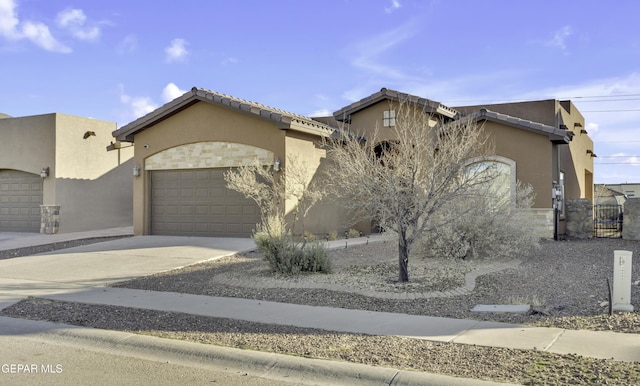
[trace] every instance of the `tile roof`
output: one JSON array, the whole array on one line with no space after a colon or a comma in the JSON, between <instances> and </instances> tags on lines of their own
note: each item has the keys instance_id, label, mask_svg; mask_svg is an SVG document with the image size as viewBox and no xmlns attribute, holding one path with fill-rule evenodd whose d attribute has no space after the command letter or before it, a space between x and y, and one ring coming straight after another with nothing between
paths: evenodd
<instances>
[{"instance_id":1,"label":"tile roof","mask_svg":"<svg viewBox=\"0 0 640 386\"><path fill-rule=\"evenodd\" d=\"M289 112L246 100L202 88L195 87L181 96L153 111L135 120L113 132L113 136L119 140L132 142L135 134L172 115L198 102L207 102L256 116L258 118L272 121L281 129L290 129L314 134L322 136L329 136L335 131L333 127L305 116Z\"/></svg>"},{"instance_id":2,"label":"tile roof","mask_svg":"<svg viewBox=\"0 0 640 386\"><path fill-rule=\"evenodd\" d=\"M489 110L485 108L481 108L480 110L469 115L472 119L481 120L486 120L504 124L541 134L548 135L550 140L557 143L570 143L572 136L568 130L564 130L540 123L527 120Z\"/></svg>"},{"instance_id":3,"label":"tile roof","mask_svg":"<svg viewBox=\"0 0 640 386\"><path fill-rule=\"evenodd\" d=\"M459 115L458 111L433 100L385 88L382 88L380 91L351 104L337 111L332 115L339 121L348 121L350 115L368 107L383 100L397 100L404 101L424 107L425 111L432 113L437 113L450 118L454 118Z\"/></svg>"}]
</instances>

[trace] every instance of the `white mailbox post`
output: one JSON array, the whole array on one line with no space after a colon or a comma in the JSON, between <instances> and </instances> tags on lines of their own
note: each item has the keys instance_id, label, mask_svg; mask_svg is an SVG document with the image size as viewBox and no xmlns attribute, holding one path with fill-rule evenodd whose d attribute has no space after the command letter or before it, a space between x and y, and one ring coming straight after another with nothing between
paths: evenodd
<instances>
[{"instance_id":1,"label":"white mailbox post","mask_svg":"<svg viewBox=\"0 0 640 386\"><path fill-rule=\"evenodd\" d=\"M614 257L613 283L612 310L614 311L633 312L634 308L630 302L631 300L631 284L632 262L632 252L624 250L614 250Z\"/></svg>"}]
</instances>

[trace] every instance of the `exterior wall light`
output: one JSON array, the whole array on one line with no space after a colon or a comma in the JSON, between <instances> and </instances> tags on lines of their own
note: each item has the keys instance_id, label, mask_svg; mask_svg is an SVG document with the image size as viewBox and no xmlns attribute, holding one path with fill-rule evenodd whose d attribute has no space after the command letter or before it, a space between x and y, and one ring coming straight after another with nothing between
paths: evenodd
<instances>
[{"instance_id":1,"label":"exterior wall light","mask_svg":"<svg viewBox=\"0 0 640 386\"><path fill-rule=\"evenodd\" d=\"M278 172L280 171L280 167L281 161L280 162L279 158L276 158L273 165L273 170L274 172Z\"/></svg>"},{"instance_id":2,"label":"exterior wall light","mask_svg":"<svg viewBox=\"0 0 640 386\"><path fill-rule=\"evenodd\" d=\"M139 165L135 165L133 168L133 175L134 177L138 177L140 176L141 168Z\"/></svg>"},{"instance_id":3,"label":"exterior wall light","mask_svg":"<svg viewBox=\"0 0 640 386\"><path fill-rule=\"evenodd\" d=\"M49 167L43 167L40 173L40 176L43 178L45 178L49 176L49 171L50 171Z\"/></svg>"}]
</instances>

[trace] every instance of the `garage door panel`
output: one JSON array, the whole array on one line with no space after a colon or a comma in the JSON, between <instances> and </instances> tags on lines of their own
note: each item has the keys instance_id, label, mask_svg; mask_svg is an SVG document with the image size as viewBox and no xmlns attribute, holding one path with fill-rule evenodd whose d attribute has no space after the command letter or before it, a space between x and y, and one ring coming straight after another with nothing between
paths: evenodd
<instances>
[{"instance_id":1,"label":"garage door panel","mask_svg":"<svg viewBox=\"0 0 640 386\"><path fill-rule=\"evenodd\" d=\"M217 204L210 206L210 214L213 216L224 216L225 212L225 210L224 206Z\"/></svg>"},{"instance_id":2,"label":"garage door panel","mask_svg":"<svg viewBox=\"0 0 640 386\"><path fill-rule=\"evenodd\" d=\"M194 189L194 197L199 198L197 199L205 200L209 199L210 195L210 190L205 187L201 187Z\"/></svg>"},{"instance_id":3,"label":"garage door panel","mask_svg":"<svg viewBox=\"0 0 640 386\"><path fill-rule=\"evenodd\" d=\"M40 226L40 206L42 202L42 178L38 175L15 170L2 169L0 173L0 232L7 231L39 232Z\"/></svg>"},{"instance_id":4,"label":"garage door panel","mask_svg":"<svg viewBox=\"0 0 640 386\"><path fill-rule=\"evenodd\" d=\"M209 207L208 205L196 205L194 208L194 214L197 216L207 216L210 214Z\"/></svg>"},{"instance_id":5,"label":"garage door panel","mask_svg":"<svg viewBox=\"0 0 640 386\"><path fill-rule=\"evenodd\" d=\"M226 207L227 211L228 212L226 212L228 216L241 216L242 214L242 207L237 205L229 205Z\"/></svg>"},{"instance_id":6,"label":"garage door panel","mask_svg":"<svg viewBox=\"0 0 640 386\"><path fill-rule=\"evenodd\" d=\"M175 171L155 170L151 172L152 211L151 220L151 234L163 234L201 236L242 237L250 236L255 226L259 221L259 212L255 203L234 191L227 189L224 174L229 168L206 169ZM164 226L168 222L181 224L179 228ZM174 193L179 190L178 196Z\"/></svg>"}]
</instances>

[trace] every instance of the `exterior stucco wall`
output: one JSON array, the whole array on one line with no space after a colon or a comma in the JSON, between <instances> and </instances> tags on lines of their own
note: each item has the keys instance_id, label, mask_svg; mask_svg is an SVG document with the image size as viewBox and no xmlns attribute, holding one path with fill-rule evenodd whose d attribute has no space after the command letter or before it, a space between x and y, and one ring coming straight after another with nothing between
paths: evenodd
<instances>
[{"instance_id":1,"label":"exterior stucco wall","mask_svg":"<svg viewBox=\"0 0 640 386\"><path fill-rule=\"evenodd\" d=\"M286 131L280 129L272 122L264 120L236 111L208 103L199 102L155 124L152 128L139 132L135 137L135 151L134 164L140 166L142 170L141 176L133 179L133 216L134 234L140 235L149 233L149 185L148 181L150 169L154 167L154 160L153 156L161 153L166 155L171 153L162 153L169 149L191 144L208 143L233 144L242 144L268 151L274 158L285 159L285 139ZM147 168L146 160L150 161L150 168ZM223 148L217 149L223 154ZM213 158L217 156L212 153Z\"/></svg>"},{"instance_id":2,"label":"exterior stucco wall","mask_svg":"<svg viewBox=\"0 0 640 386\"><path fill-rule=\"evenodd\" d=\"M546 136L523 130L516 129L511 127L492 122L485 122L483 127L489 135L491 143L495 146L495 154L516 161L516 179L532 186L536 194L534 208L551 208L551 193L552 179L551 175L553 167L552 158L552 145Z\"/></svg>"},{"instance_id":3,"label":"exterior stucco wall","mask_svg":"<svg viewBox=\"0 0 640 386\"><path fill-rule=\"evenodd\" d=\"M131 172L133 152L132 147L109 151L105 148L113 141L112 132L116 127L116 123L57 113L55 126L56 134L55 168L51 172L50 176L56 179L56 192L55 205L60 205L60 233L94 229L131 226L132 197ZM95 135L84 136L87 131L93 132Z\"/></svg>"},{"instance_id":4,"label":"exterior stucco wall","mask_svg":"<svg viewBox=\"0 0 640 386\"><path fill-rule=\"evenodd\" d=\"M283 167L299 170L306 170L305 177L307 185L312 182L322 184L322 180L327 178L328 174L326 172L327 162L326 158L327 152L320 142L319 138L313 136L295 132L288 132L285 142L287 156ZM344 212L335 201L328 199L315 204L303 220L298 220L294 232L299 234L304 231L316 234L326 234L337 229L339 223L344 222ZM297 203L297 199L291 199L287 201L285 209L289 220L291 220Z\"/></svg>"},{"instance_id":5,"label":"exterior stucco wall","mask_svg":"<svg viewBox=\"0 0 640 386\"><path fill-rule=\"evenodd\" d=\"M56 145L55 114L46 114L33 116L0 119L0 135L2 139L0 143L0 169L14 169L39 175L43 167L49 167L51 176L55 174L55 151ZM56 199L54 178L48 178L43 181L43 200L44 204L54 205Z\"/></svg>"},{"instance_id":6,"label":"exterior stucco wall","mask_svg":"<svg viewBox=\"0 0 640 386\"><path fill-rule=\"evenodd\" d=\"M558 102L558 119L560 123L566 126L568 130L572 131L574 135L571 142L567 145L560 147L560 170L565 173L565 197L569 199L585 198L593 202L594 194L593 180L594 166L594 159L587 150L592 151L597 154L594 150L594 144L586 131L585 122L583 116L573 104L569 101Z\"/></svg>"},{"instance_id":7,"label":"exterior stucco wall","mask_svg":"<svg viewBox=\"0 0 640 386\"><path fill-rule=\"evenodd\" d=\"M133 162L131 158L106 173L94 179L80 179L58 178L56 182L57 188L58 203L60 207L60 233L73 232L96 229L131 226L132 222L133 197L132 188L132 168Z\"/></svg>"},{"instance_id":8,"label":"exterior stucco wall","mask_svg":"<svg viewBox=\"0 0 640 386\"><path fill-rule=\"evenodd\" d=\"M410 106L404 106L400 107L398 102L388 101L379 102L355 113L351 117L350 130L354 133L365 136L367 138L372 138L377 129L377 140L393 140L396 136L394 127L384 127L383 122L384 112L390 110L395 110L397 116L401 116L400 108L410 108ZM435 116L430 122L430 126L434 127L437 123Z\"/></svg>"},{"instance_id":9,"label":"exterior stucco wall","mask_svg":"<svg viewBox=\"0 0 640 386\"><path fill-rule=\"evenodd\" d=\"M49 176L43 179L43 205L60 206L60 214L59 233L131 225L132 196L130 162L128 170L124 165L133 157L133 147L107 153L106 147L114 140L111 133L115 128L115 123L57 113L24 117L0 119L0 134L3 140L0 144L0 168L19 170L37 174L45 167L49 167ZM90 131L96 133L83 140L84 133Z\"/></svg>"},{"instance_id":10,"label":"exterior stucco wall","mask_svg":"<svg viewBox=\"0 0 640 386\"><path fill-rule=\"evenodd\" d=\"M510 103L469 106L455 107L456 110L460 111L464 114L470 114L482 108L486 108L493 111L531 121L540 123L554 127L558 127L558 123L556 115L557 107L557 101L552 99L547 100L533 101Z\"/></svg>"}]
</instances>

